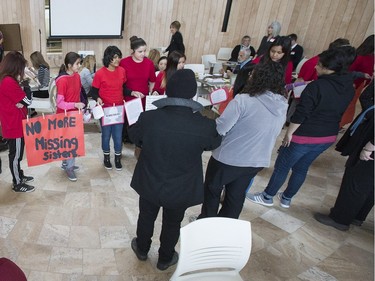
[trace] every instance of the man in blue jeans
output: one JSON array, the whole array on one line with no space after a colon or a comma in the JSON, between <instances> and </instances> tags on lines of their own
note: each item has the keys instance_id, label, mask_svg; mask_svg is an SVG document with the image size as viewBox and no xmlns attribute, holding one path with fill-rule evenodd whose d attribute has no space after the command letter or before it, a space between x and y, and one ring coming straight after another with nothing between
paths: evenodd
<instances>
[{"instance_id":1,"label":"man in blue jeans","mask_svg":"<svg viewBox=\"0 0 375 281\"><path fill-rule=\"evenodd\" d=\"M323 52L319 55L319 61L315 68L319 77L319 79L308 84L304 91L302 93L300 103L297 105L295 112L291 118L291 122L286 132L282 145L275 163L274 171L266 188L263 192L248 194L247 197L251 201L265 206L273 206L273 197L278 193L281 207L289 208L292 197L296 194L302 185L306 177L309 167L312 163L320 154L330 147L335 141L339 130L339 124L341 117L354 95L353 81L350 74L348 73L348 68L355 57L355 49L351 45L330 49ZM284 192L278 193L279 190L286 180L290 169L293 169L287 187Z\"/></svg>"}]
</instances>

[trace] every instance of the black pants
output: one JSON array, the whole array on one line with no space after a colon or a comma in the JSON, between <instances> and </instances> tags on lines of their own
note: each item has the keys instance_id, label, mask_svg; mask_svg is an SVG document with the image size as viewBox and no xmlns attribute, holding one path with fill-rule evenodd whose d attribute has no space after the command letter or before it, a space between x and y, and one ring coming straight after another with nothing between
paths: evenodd
<instances>
[{"instance_id":1,"label":"black pants","mask_svg":"<svg viewBox=\"0 0 375 281\"><path fill-rule=\"evenodd\" d=\"M48 90L36 90L38 91L33 91L33 97L42 98L49 98L49 94Z\"/></svg>"},{"instance_id":2,"label":"black pants","mask_svg":"<svg viewBox=\"0 0 375 281\"><path fill-rule=\"evenodd\" d=\"M175 245L177 244L180 234L181 221L183 220L186 208L178 209L168 209L163 207L162 222L162 228L160 236L159 261L164 262L168 262L172 259L175 249ZM148 253L151 245L154 228L154 223L157 217L160 208L161 207L141 197L139 199L139 215L137 225L137 246L142 253Z\"/></svg>"},{"instance_id":3,"label":"black pants","mask_svg":"<svg viewBox=\"0 0 375 281\"><path fill-rule=\"evenodd\" d=\"M359 161L355 166L346 168L342 181L339 193L334 206L331 210L330 217L339 224L349 225L355 219L362 221L364 221L374 205L374 161L371 160L367 161Z\"/></svg>"},{"instance_id":4,"label":"black pants","mask_svg":"<svg viewBox=\"0 0 375 281\"><path fill-rule=\"evenodd\" d=\"M13 184L20 184L23 177L23 171L20 166L20 163L23 157L25 143L24 142L24 138L17 138L15 139L8 139L9 157L9 166L13 179Z\"/></svg>"},{"instance_id":5,"label":"black pants","mask_svg":"<svg viewBox=\"0 0 375 281\"><path fill-rule=\"evenodd\" d=\"M257 173L263 169L262 167L239 167L227 165L220 162L211 157L208 164L205 177L204 192L204 201L202 206L201 213L198 218L213 217L217 216L221 217L238 218L242 210L244 201L246 196L246 190L252 178L256 176ZM218 213L220 201L220 195L225 185L225 198L222 207Z\"/></svg>"}]
</instances>

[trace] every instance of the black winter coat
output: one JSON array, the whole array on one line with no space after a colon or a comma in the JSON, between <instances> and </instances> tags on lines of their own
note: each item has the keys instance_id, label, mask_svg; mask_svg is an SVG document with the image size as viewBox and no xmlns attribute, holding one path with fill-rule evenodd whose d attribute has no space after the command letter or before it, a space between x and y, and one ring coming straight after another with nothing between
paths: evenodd
<instances>
[{"instance_id":1,"label":"black winter coat","mask_svg":"<svg viewBox=\"0 0 375 281\"><path fill-rule=\"evenodd\" d=\"M165 105L155 110L143 112L136 123L128 129L130 138L137 146L141 146L142 150L132 178L131 185L140 196L160 206L172 209L186 208L203 202L203 169L201 156L203 152L217 148L221 142L221 137L217 134L215 121L202 116L200 112L194 112L189 106L173 106L174 100L179 100L191 104L196 102L189 100L169 98L157 101Z\"/></svg>"}]
</instances>

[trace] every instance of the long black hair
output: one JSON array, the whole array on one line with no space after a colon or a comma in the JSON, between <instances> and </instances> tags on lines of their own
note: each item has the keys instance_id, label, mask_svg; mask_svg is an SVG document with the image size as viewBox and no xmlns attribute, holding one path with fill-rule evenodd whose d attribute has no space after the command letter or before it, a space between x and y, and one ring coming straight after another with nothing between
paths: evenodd
<instances>
[{"instance_id":1,"label":"long black hair","mask_svg":"<svg viewBox=\"0 0 375 281\"><path fill-rule=\"evenodd\" d=\"M248 79L247 83L241 93L245 93L251 96L258 96L263 94L267 91L286 96L286 91L284 87L285 82L284 79L285 71L283 65L278 62L273 62L272 60L266 63L261 63L255 66L250 78Z\"/></svg>"},{"instance_id":2,"label":"long black hair","mask_svg":"<svg viewBox=\"0 0 375 281\"><path fill-rule=\"evenodd\" d=\"M290 55L289 55L291 47L291 38L290 38L286 36L281 36L274 38L274 40L270 45L267 51L262 57L260 61L262 64L262 62L266 63L272 60L270 56L270 52L273 46L281 46L284 55L279 62L280 63L284 66L284 69L286 67L290 59Z\"/></svg>"},{"instance_id":3,"label":"long black hair","mask_svg":"<svg viewBox=\"0 0 375 281\"><path fill-rule=\"evenodd\" d=\"M170 53L167 58L167 65L165 70L165 74L162 83L162 87L166 88L165 87L169 79L177 70L180 58L185 58L186 61L186 56L180 52L178 51L174 51Z\"/></svg>"},{"instance_id":4,"label":"long black hair","mask_svg":"<svg viewBox=\"0 0 375 281\"><path fill-rule=\"evenodd\" d=\"M374 54L374 35L371 35L367 37L357 49L357 55L365 56L370 54Z\"/></svg>"}]
</instances>

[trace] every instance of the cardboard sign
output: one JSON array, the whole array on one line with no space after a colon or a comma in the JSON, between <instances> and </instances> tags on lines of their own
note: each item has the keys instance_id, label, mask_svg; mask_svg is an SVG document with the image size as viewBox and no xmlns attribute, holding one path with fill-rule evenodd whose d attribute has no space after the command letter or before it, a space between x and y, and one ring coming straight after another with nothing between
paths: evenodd
<instances>
[{"instance_id":1,"label":"cardboard sign","mask_svg":"<svg viewBox=\"0 0 375 281\"><path fill-rule=\"evenodd\" d=\"M54 161L60 161L74 157L84 156L85 154L84 131L82 113L75 111L65 113L41 116L27 120L28 119L23 120L23 130L26 149L26 154L29 167L45 164Z\"/></svg>"}]
</instances>

